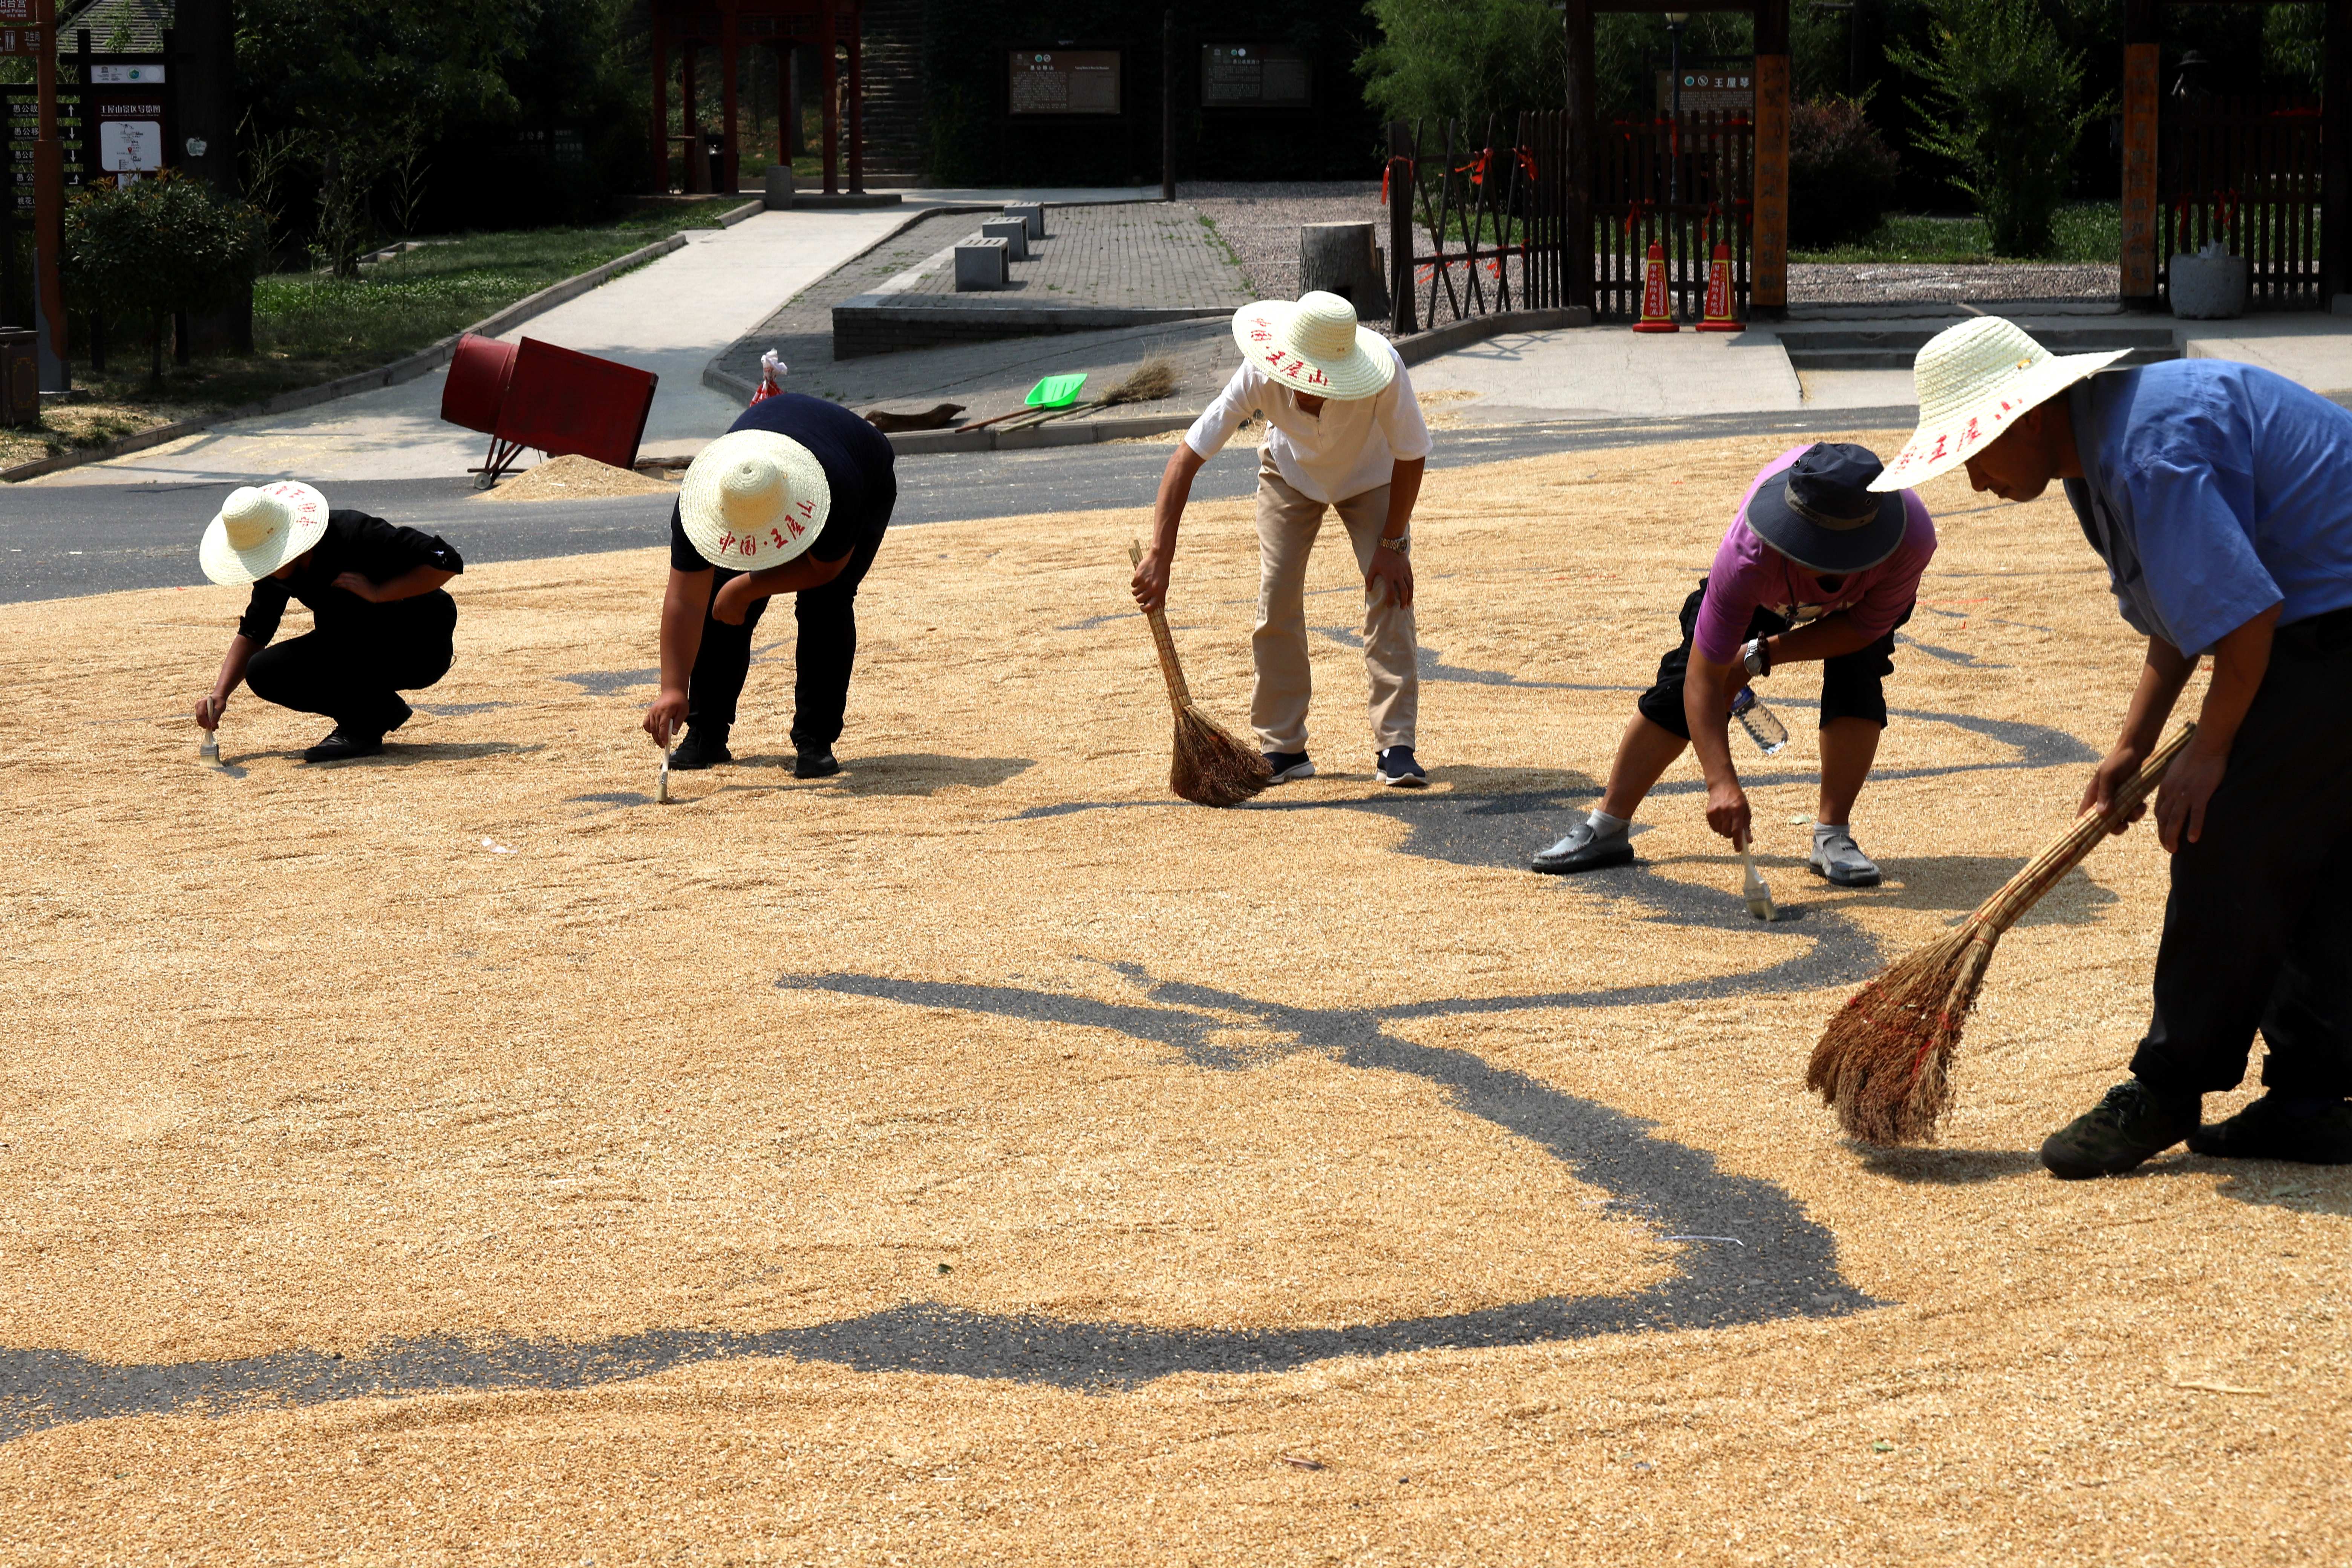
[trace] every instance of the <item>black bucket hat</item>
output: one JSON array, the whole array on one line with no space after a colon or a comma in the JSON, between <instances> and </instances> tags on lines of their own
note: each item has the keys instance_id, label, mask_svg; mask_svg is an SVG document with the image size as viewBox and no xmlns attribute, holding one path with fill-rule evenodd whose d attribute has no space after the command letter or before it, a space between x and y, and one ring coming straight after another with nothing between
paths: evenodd
<instances>
[{"instance_id":1,"label":"black bucket hat","mask_svg":"<svg viewBox=\"0 0 2352 1568\"><path fill-rule=\"evenodd\" d=\"M1876 455L1860 445L1821 443L1807 449L1792 466L1761 482L1744 513L1748 526L1769 545L1804 569L1817 574L1842 575L1874 566L1894 553L1906 535L1906 521L1903 491L1872 492L1868 487L1883 471Z\"/></svg>"}]
</instances>

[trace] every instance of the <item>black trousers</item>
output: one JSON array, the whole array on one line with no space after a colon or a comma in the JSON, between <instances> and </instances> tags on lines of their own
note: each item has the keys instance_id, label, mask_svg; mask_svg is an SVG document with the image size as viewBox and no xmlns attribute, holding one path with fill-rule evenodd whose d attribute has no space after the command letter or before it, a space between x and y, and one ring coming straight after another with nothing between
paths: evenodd
<instances>
[{"instance_id":1,"label":"black trousers","mask_svg":"<svg viewBox=\"0 0 2352 1568\"><path fill-rule=\"evenodd\" d=\"M796 752L829 751L842 732L856 647L856 596L886 534L887 525L876 528L853 552L841 574L829 584L794 595L797 626L793 721L789 733ZM695 731L722 736L733 724L750 662L753 636L771 600L755 601L740 626L719 623L706 610L701 644L689 679L688 724ZM712 597L725 583L739 574L720 568L713 573Z\"/></svg>"},{"instance_id":2,"label":"black trousers","mask_svg":"<svg viewBox=\"0 0 2352 1568\"><path fill-rule=\"evenodd\" d=\"M330 716L338 728L361 736L378 737L405 723L413 711L398 692L432 687L446 673L454 658L451 632L434 626L394 626L362 630L318 630L266 647L252 658L245 679L255 695L291 710Z\"/></svg>"},{"instance_id":3,"label":"black trousers","mask_svg":"<svg viewBox=\"0 0 2352 1568\"><path fill-rule=\"evenodd\" d=\"M1884 729L1888 721L1882 680L1892 672L1893 629L1865 647L1823 661L1820 721L1823 727L1843 717L1864 717ZM1680 614L1682 642L1662 658L1654 684L1636 700L1641 715L1685 740L1690 739L1682 696L1698 616L1707 583L1702 577L1699 588L1687 596ZM1779 635L1790 629L1791 622L1759 606L1752 615L1744 639ZM1911 612L1906 609L1895 626L1907 623Z\"/></svg>"},{"instance_id":4,"label":"black trousers","mask_svg":"<svg viewBox=\"0 0 2352 1568\"><path fill-rule=\"evenodd\" d=\"M2161 1092L2183 1095L2226 1090L2242 1081L2258 1027L2268 1047L2261 1080L2270 1089L2294 1096L2352 1096L2352 832L2345 811L2352 792L2352 609L2301 621L2278 631L2267 673L2232 745L2225 777L2210 802L2201 837L2176 852L2155 974L2153 1021L2131 1064L2134 1074Z\"/></svg>"}]
</instances>

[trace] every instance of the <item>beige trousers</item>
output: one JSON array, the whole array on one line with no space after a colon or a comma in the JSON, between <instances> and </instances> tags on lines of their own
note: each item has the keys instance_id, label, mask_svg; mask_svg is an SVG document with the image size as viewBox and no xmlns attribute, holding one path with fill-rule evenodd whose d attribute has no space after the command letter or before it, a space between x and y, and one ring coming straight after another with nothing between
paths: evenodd
<instances>
[{"instance_id":1,"label":"beige trousers","mask_svg":"<svg viewBox=\"0 0 2352 1568\"><path fill-rule=\"evenodd\" d=\"M1311 679L1304 589L1309 554L1321 525L1327 504L1305 497L1283 479L1269 458L1261 460L1255 521L1261 550L1261 591L1253 644L1255 678L1251 707L1251 723L1263 750L1294 754L1307 750ZM1376 749L1414 744L1418 699L1417 649L1413 611L1396 605L1387 584L1381 585L1377 601L1366 606L1360 633L1370 685L1369 711ZM1360 569L1367 572L1388 516L1390 488L1384 485L1337 502L1333 507L1347 529ZM1350 590L1360 602L1360 586Z\"/></svg>"}]
</instances>

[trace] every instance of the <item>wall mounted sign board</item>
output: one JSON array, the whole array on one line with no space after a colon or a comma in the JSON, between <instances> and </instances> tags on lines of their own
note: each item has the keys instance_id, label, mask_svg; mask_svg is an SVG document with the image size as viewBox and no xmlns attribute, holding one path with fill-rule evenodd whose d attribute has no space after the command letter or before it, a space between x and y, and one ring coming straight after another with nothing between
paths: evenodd
<instances>
[{"instance_id":1,"label":"wall mounted sign board","mask_svg":"<svg viewBox=\"0 0 2352 1568\"><path fill-rule=\"evenodd\" d=\"M1011 50L1008 109L1012 115L1118 115L1121 111L1121 56L1118 50Z\"/></svg>"}]
</instances>

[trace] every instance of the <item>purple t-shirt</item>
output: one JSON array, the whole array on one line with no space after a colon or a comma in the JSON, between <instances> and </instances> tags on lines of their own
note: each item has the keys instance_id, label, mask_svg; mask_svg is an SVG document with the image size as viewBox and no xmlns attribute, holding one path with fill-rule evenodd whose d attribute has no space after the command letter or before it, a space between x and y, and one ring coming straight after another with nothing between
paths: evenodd
<instances>
[{"instance_id":1,"label":"purple t-shirt","mask_svg":"<svg viewBox=\"0 0 2352 1568\"><path fill-rule=\"evenodd\" d=\"M1901 490L1907 523L1903 541L1893 554L1872 568L1828 579L1833 589L1768 544L1745 521L1748 505L1767 479L1792 466L1812 445L1792 447L1765 465L1752 481L1714 557L1694 636L1695 650L1715 665L1734 663L1754 611L1760 606L1800 625L1842 610L1874 639L1891 631L1916 600L1917 585L1937 545L1934 527L1926 507L1912 490Z\"/></svg>"}]
</instances>

